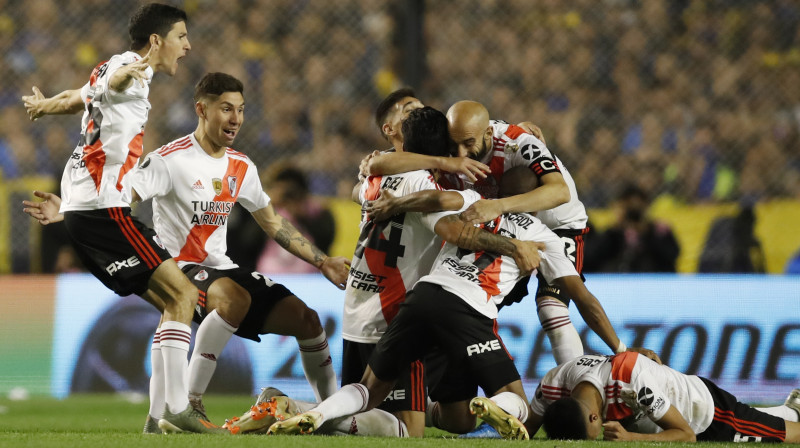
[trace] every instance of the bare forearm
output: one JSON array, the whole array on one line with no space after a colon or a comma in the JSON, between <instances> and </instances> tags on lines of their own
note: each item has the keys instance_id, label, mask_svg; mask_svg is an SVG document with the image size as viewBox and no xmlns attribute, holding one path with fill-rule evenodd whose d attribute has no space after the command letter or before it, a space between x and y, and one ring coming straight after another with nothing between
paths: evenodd
<instances>
[{"instance_id":1,"label":"bare forearm","mask_svg":"<svg viewBox=\"0 0 800 448\"><path fill-rule=\"evenodd\" d=\"M568 189L565 184L561 185L551 184L553 185L543 185L531 191L524 194L506 197L498 200L501 201L503 213L521 212L532 213L539 211L552 209L565 203L570 200L570 194Z\"/></svg>"},{"instance_id":2,"label":"bare forearm","mask_svg":"<svg viewBox=\"0 0 800 448\"><path fill-rule=\"evenodd\" d=\"M117 69L113 74L109 80L108 84L111 89L117 92L122 92L132 86L134 79L128 71Z\"/></svg>"},{"instance_id":3,"label":"bare forearm","mask_svg":"<svg viewBox=\"0 0 800 448\"><path fill-rule=\"evenodd\" d=\"M319 269L327 256L318 248L299 232L287 219L280 217L280 226L272 232L268 230L267 233L282 247L291 253L318 268Z\"/></svg>"},{"instance_id":4,"label":"bare forearm","mask_svg":"<svg viewBox=\"0 0 800 448\"><path fill-rule=\"evenodd\" d=\"M74 90L66 90L52 97L41 101L40 106L40 110L42 114L50 115L73 114L83 110L84 104L80 96L80 92L79 88Z\"/></svg>"},{"instance_id":5,"label":"bare forearm","mask_svg":"<svg viewBox=\"0 0 800 448\"><path fill-rule=\"evenodd\" d=\"M516 252L516 246L512 239L491 233L478 227L463 222L455 215L451 215L443 218L436 224L436 231L444 240L456 245L461 248L473 251L485 251L513 257Z\"/></svg>"},{"instance_id":6,"label":"bare forearm","mask_svg":"<svg viewBox=\"0 0 800 448\"><path fill-rule=\"evenodd\" d=\"M372 158L367 165L368 175L381 175L403 173L417 170L441 168L441 157L428 156L419 154L402 152L389 153L381 154Z\"/></svg>"},{"instance_id":7,"label":"bare forearm","mask_svg":"<svg viewBox=\"0 0 800 448\"><path fill-rule=\"evenodd\" d=\"M592 296L593 300L580 303L576 300L576 305L583 319L589 327L596 334L608 345L612 352L616 352L620 341L604 310L597 299Z\"/></svg>"}]
</instances>

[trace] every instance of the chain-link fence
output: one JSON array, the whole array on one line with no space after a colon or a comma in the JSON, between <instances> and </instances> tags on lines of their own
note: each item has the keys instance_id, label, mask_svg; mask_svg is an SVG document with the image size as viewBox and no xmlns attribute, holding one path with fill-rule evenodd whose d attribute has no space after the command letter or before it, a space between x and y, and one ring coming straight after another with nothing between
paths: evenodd
<instances>
[{"instance_id":1,"label":"chain-link fence","mask_svg":"<svg viewBox=\"0 0 800 448\"><path fill-rule=\"evenodd\" d=\"M607 207L625 185L635 184L651 197L668 194L688 203L730 201L762 202L777 198L800 198L800 151L797 144L800 119L800 0L695 0L189 0L173 3L188 11L191 51L171 80L159 74L151 89L152 110L145 135L145 152L192 131L197 126L191 99L194 83L207 71L224 71L245 81L246 121L235 145L263 168L285 158L308 173L314 194L347 197L353 184L359 160L369 151L386 147L371 119L374 107L385 94L402 85L413 85L424 102L443 109L459 99L483 101L493 117L513 122L532 121L542 127L548 144L569 168L587 207ZM30 253L38 237L17 205L34 188L55 189L67 156L79 138L79 116L47 117L30 124L19 99L35 84L48 96L83 85L95 64L127 49L127 19L140 2L115 0L0 0L0 54L3 58L0 91L1 247L0 272L41 270L39 257Z\"/></svg>"}]
</instances>

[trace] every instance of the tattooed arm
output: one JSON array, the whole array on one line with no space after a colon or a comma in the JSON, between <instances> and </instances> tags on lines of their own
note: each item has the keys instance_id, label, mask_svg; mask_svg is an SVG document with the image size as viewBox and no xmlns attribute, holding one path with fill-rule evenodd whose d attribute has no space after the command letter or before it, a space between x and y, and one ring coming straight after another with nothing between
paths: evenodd
<instances>
[{"instance_id":1,"label":"tattooed arm","mask_svg":"<svg viewBox=\"0 0 800 448\"><path fill-rule=\"evenodd\" d=\"M343 290L349 270L349 260L343 257L329 257L304 236L285 218L276 212L270 203L267 207L252 212L253 216L261 228L282 247L297 257L311 264L321 271L331 282Z\"/></svg>"},{"instance_id":2,"label":"tattooed arm","mask_svg":"<svg viewBox=\"0 0 800 448\"><path fill-rule=\"evenodd\" d=\"M529 273L538 267L540 259L539 250L545 250L545 244L532 241L524 241L497 235L475 226L467 224L460 220L456 213L442 218L436 223L435 228L436 233L445 240L461 248L473 251L485 251L513 257L521 272Z\"/></svg>"}]
</instances>

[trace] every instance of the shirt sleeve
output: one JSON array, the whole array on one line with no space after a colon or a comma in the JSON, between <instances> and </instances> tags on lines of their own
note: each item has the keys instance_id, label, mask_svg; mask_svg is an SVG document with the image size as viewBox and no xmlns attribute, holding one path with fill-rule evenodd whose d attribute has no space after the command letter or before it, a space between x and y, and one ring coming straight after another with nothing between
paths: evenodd
<instances>
[{"instance_id":1,"label":"shirt sleeve","mask_svg":"<svg viewBox=\"0 0 800 448\"><path fill-rule=\"evenodd\" d=\"M146 156L142 162L130 175L130 180L131 186L137 193L140 197L142 201L155 197L164 196L172 189L170 172L165 160L155 152Z\"/></svg>"},{"instance_id":2,"label":"shirt sleeve","mask_svg":"<svg viewBox=\"0 0 800 448\"><path fill-rule=\"evenodd\" d=\"M237 199L248 212L253 212L268 206L270 202L270 198L263 189L258 172L255 166L252 162L248 162L248 167L242 187Z\"/></svg>"},{"instance_id":3,"label":"shirt sleeve","mask_svg":"<svg viewBox=\"0 0 800 448\"><path fill-rule=\"evenodd\" d=\"M518 136L517 141L518 149L510 155L511 163L511 167L523 165L528 166L539 178L544 175L555 172L561 172L558 162L556 158L542 141L530 134L525 133Z\"/></svg>"},{"instance_id":4,"label":"shirt sleeve","mask_svg":"<svg viewBox=\"0 0 800 448\"><path fill-rule=\"evenodd\" d=\"M648 368L648 360L651 364L653 362L643 356L639 356L636 368L637 372L632 379L631 389L636 395L631 394L629 398L625 400L627 405L633 409L635 415L638 411L644 413L647 417L655 422L663 418L671 405L671 403L665 391L663 391L655 377L651 374Z\"/></svg>"}]
</instances>

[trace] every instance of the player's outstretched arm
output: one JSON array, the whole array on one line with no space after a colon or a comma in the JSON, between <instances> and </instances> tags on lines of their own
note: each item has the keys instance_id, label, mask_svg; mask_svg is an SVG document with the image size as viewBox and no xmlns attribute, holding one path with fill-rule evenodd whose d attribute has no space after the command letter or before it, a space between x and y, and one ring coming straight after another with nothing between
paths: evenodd
<instances>
[{"instance_id":1,"label":"player's outstretched arm","mask_svg":"<svg viewBox=\"0 0 800 448\"><path fill-rule=\"evenodd\" d=\"M561 173L553 172L541 176L541 185L531 191L521 194L493 200L482 200L474 203L462 213L462 217L466 222L476 224L489 221L504 213L524 212L529 213L551 209L570 201L569 189Z\"/></svg>"},{"instance_id":2,"label":"player's outstretched arm","mask_svg":"<svg viewBox=\"0 0 800 448\"><path fill-rule=\"evenodd\" d=\"M392 152L368 156L363 162L360 170L363 175L387 175L427 169L436 169L456 174L464 174L471 182L476 182L478 178L486 178L487 174L491 172L489 166L466 157L447 157L431 156L406 152Z\"/></svg>"},{"instance_id":3,"label":"player's outstretched arm","mask_svg":"<svg viewBox=\"0 0 800 448\"><path fill-rule=\"evenodd\" d=\"M599 301L586 287L578 275L569 275L555 279L555 283L574 301L576 306L587 325L591 329L609 346L614 353L619 353L627 350L627 347L620 340L609 320L604 309Z\"/></svg>"},{"instance_id":4,"label":"player's outstretched arm","mask_svg":"<svg viewBox=\"0 0 800 448\"><path fill-rule=\"evenodd\" d=\"M420 212L424 213L453 210L459 210L464 204L463 197L460 193L453 191L427 190L419 191L399 197L393 196L389 190L384 189L376 200L370 201L364 205L364 209L370 218L376 221L383 221L397 214L409 212Z\"/></svg>"},{"instance_id":5,"label":"player's outstretched arm","mask_svg":"<svg viewBox=\"0 0 800 448\"><path fill-rule=\"evenodd\" d=\"M349 270L350 261L343 257L329 257L304 236L285 218L275 212L271 204L252 213L260 227L283 248L299 258L311 264L321 271L325 277L340 289L344 289Z\"/></svg>"},{"instance_id":6,"label":"player's outstretched arm","mask_svg":"<svg viewBox=\"0 0 800 448\"><path fill-rule=\"evenodd\" d=\"M33 195L43 200L38 202L23 200L23 212L29 215L38 221L42 225L46 225L62 221L65 217L59 211L61 203L61 198L55 194L38 191L34 191Z\"/></svg>"},{"instance_id":7,"label":"player's outstretched arm","mask_svg":"<svg viewBox=\"0 0 800 448\"><path fill-rule=\"evenodd\" d=\"M157 46L153 45L145 56L141 59L132 63L124 65L115 70L109 79L108 87L117 92L123 92L132 86L134 81L138 82L142 87L147 81L146 69L149 67L150 55Z\"/></svg>"},{"instance_id":8,"label":"player's outstretched arm","mask_svg":"<svg viewBox=\"0 0 800 448\"><path fill-rule=\"evenodd\" d=\"M84 104L80 94L80 89L66 90L50 98L45 97L38 87L34 86L32 88L33 95L21 96L21 98L28 114L30 120L34 121L44 115L74 114L84 110Z\"/></svg>"},{"instance_id":9,"label":"player's outstretched arm","mask_svg":"<svg viewBox=\"0 0 800 448\"><path fill-rule=\"evenodd\" d=\"M627 432L618 421L611 421L603 423L604 431L604 439L616 441L659 441L672 442L676 441L689 442L696 442L696 436L686 420L674 406L670 407L664 416L655 422L665 431L653 434L646 434Z\"/></svg>"},{"instance_id":10,"label":"player's outstretched arm","mask_svg":"<svg viewBox=\"0 0 800 448\"><path fill-rule=\"evenodd\" d=\"M473 251L485 251L512 257L523 275L527 275L539 267L540 257L539 251L545 250L545 244L532 241L524 241L495 234L463 222L455 215L449 215L439 219L434 229L436 233L446 241L456 245L461 248Z\"/></svg>"}]
</instances>

